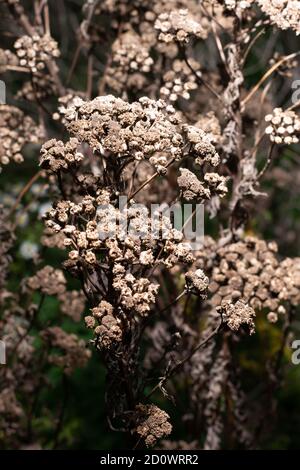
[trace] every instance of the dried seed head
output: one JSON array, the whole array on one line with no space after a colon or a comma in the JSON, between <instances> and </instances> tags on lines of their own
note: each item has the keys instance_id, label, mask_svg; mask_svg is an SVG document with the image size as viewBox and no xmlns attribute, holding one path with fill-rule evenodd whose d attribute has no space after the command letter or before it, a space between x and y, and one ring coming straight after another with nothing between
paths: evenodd
<instances>
[{"instance_id":1,"label":"dried seed head","mask_svg":"<svg viewBox=\"0 0 300 470\"><path fill-rule=\"evenodd\" d=\"M221 305L215 309L222 315L223 320L228 326L231 330L236 331L243 325L247 325L249 328L250 335L255 332L255 325L254 323L255 313L254 309L242 301L238 300L235 304L229 301L223 301Z\"/></svg>"},{"instance_id":2,"label":"dried seed head","mask_svg":"<svg viewBox=\"0 0 300 470\"><path fill-rule=\"evenodd\" d=\"M271 141L277 144L286 144L288 145L299 142L300 130L300 119L297 114L293 111L285 111L280 108L275 108L272 114L268 114L265 118L265 121L269 124L265 131L267 135L269 135Z\"/></svg>"},{"instance_id":3,"label":"dried seed head","mask_svg":"<svg viewBox=\"0 0 300 470\"><path fill-rule=\"evenodd\" d=\"M174 10L169 13L163 13L159 15L155 23L155 28L160 32L159 36L159 40L168 43L172 41L177 41L180 43L187 43L190 39L194 37L204 39L207 37L207 30L202 27L201 23L199 23L194 19L193 15L186 10L182 9L183 10Z\"/></svg>"},{"instance_id":4,"label":"dried seed head","mask_svg":"<svg viewBox=\"0 0 300 470\"><path fill-rule=\"evenodd\" d=\"M140 404L136 406L133 417L133 423L132 433L138 434L144 441L147 447L151 447L155 445L157 441L169 435L172 430L172 426L169 422L170 417L167 413L156 406L152 404L146 405Z\"/></svg>"},{"instance_id":5,"label":"dried seed head","mask_svg":"<svg viewBox=\"0 0 300 470\"><path fill-rule=\"evenodd\" d=\"M52 37L46 34L42 37L37 34L31 36L24 35L16 41L14 45L19 62L20 66L29 68L31 72L35 73L44 69L47 61L51 59L59 57L60 54L57 43Z\"/></svg>"},{"instance_id":6,"label":"dried seed head","mask_svg":"<svg viewBox=\"0 0 300 470\"><path fill-rule=\"evenodd\" d=\"M203 299L207 298L207 291L209 284L209 280L208 278L201 269L197 269L196 271L192 272L191 271L185 274L186 284L186 289L191 292Z\"/></svg>"}]
</instances>

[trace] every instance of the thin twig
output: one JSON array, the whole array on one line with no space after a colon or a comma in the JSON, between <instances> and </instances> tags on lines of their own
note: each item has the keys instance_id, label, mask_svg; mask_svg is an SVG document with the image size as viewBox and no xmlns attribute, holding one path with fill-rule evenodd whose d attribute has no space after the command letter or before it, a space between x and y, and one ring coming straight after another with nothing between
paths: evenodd
<instances>
[{"instance_id":1,"label":"thin twig","mask_svg":"<svg viewBox=\"0 0 300 470\"><path fill-rule=\"evenodd\" d=\"M181 230L184 231L184 230L189 223L193 218L195 216L199 209L199 208L198 204L197 206L193 211L186 221L185 222Z\"/></svg>"},{"instance_id":2,"label":"thin twig","mask_svg":"<svg viewBox=\"0 0 300 470\"><path fill-rule=\"evenodd\" d=\"M286 56L280 60L269 69L243 100L242 101L240 105L245 106L248 102L259 89L262 84L280 67L283 63L298 56L300 52L297 52Z\"/></svg>"},{"instance_id":3,"label":"thin twig","mask_svg":"<svg viewBox=\"0 0 300 470\"><path fill-rule=\"evenodd\" d=\"M42 175L42 171L39 171L34 175L24 187L19 194L14 205L13 206L10 211L10 216L13 212L14 213L22 199L25 195L30 189L33 185Z\"/></svg>"},{"instance_id":4,"label":"thin twig","mask_svg":"<svg viewBox=\"0 0 300 470\"><path fill-rule=\"evenodd\" d=\"M191 65L187 57L185 48L184 48L180 46L180 49L183 53L183 57L186 64L194 75L197 80L198 83L206 87L210 92L212 94L219 100L222 102L222 98L217 91L214 90L197 72Z\"/></svg>"},{"instance_id":5,"label":"thin twig","mask_svg":"<svg viewBox=\"0 0 300 470\"><path fill-rule=\"evenodd\" d=\"M165 307L157 313L159 314L157 315L160 315L166 311L171 307L177 303L185 294L186 296L187 291L185 289L183 292L176 297L176 299L175 299Z\"/></svg>"},{"instance_id":6,"label":"thin twig","mask_svg":"<svg viewBox=\"0 0 300 470\"><path fill-rule=\"evenodd\" d=\"M78 61L82 46L80 45L82 44L78 44L73 58L72 61L70 69L68 73L66 84L69 85L73 75L75 69Z\"/></svg>"},{"instance_id":7,"label":"thin twig","mask_svg":"<svg viewBox=\"0 0 300 470\"><path fill-rule=\"evenodd\" d=\"M223 325L223 321L221 318L221 321L217 328L204 340L194 347L190 353L183 359L173 366L160 381L146 396L147 399L151 397L155 392L163 386L166 382L168 380L187 362L188 362L197 351L203 347L209 342L221 331Z\"/></svg>"},{"instance_id":8,"label":"thin twig","mask_svg":"<svg viewBox=\"0 0 300 470\"><path fill-rule=\"evenodd\" d=\"M228 69L227 62L222 43L218 35L216 30L216 26L214 22L212 22L212 28L214 37L217 47L218 51L223 63L225 68L226 68L228 74Z\"/></svg>"},{"instance_id":9,"label":"thin twig","mask_svg":"<svg viewBox=\"0 0 300 470\"><path fill-rule=\"evenodd\" d=\"M272 156L275 145L276 144L272 143L269 149L268 156L264 166L257 176L257 180L261 179L262 177L265 173L269 167L271 163L272 159Z\"/></svg>"},{"instance_id":10,"label":"thin twig","mask_svg":"<svg viewBox=\"0 0 300 470\"><path fill-rule=\"evenodd\" d=\"M129 196L128 201L128 202L132 199L146 186L151 182L158 176L161 174L159 172L155 172L152 176L145 181L134 193ZM166 170L171 164L175 162L176 158L173 158L165 167Z\"/></svg>"},{"instance_id":11,"label":"thin twig","mask_svg":"<svg viewBox=\"0 0 300 470\"><path fill-rule=\"evenodd\" d=\"M256 140L255 144L254 145L253 152L251 156L251 158L255 158L259 147L266 135L264 131Z\"/></svg>"},{"instance_id":12,"label":"thin twig","mask_svg":"<svg viewBox=\"0 0 300 470\"><path fill-rule=\"evenodd\" d=\"M266 31L264 27L263 29L258 32L254 37L248 46L248 47L245 52L242 61L242 62L243 67L249 54L252 48L257 41L265 32Z\"/></svg>"},{"instance_id":13,"label":"thin twig","mask_svg":"<svg viewBox=\"0 0 300 470\"><path fill-rule=\"evenodd\" d=\"M57 448L59 443L59 436L62 429L66 408L67 403L69 394L69 386L68 379L65 373L64 372L62 380L63 390L63 397L60 410L57 424L54 436L53 450Z\"/></svg>"},{"instance_id":14,"label":"thin twig","mask_svg":"<svg viewBox=\"0 0 300 470\"><path fill-rule=\"evenodd\" d=\"M298 101L288 108L287 107L286 111L291 111L299 107L300 105L300 100L298 100Z\"/></svg>"},{"instance_id":15,"label":"thin twig","mask_svg":"<svg viewBox=\"0 0 300 470\"><path fill-rule=\"evenodd\" d=\"M44 7L44 14L45 30L46 34L51 35L50 21L49 8L48 1L46 1Z\"/></svg>"}]
</instances>

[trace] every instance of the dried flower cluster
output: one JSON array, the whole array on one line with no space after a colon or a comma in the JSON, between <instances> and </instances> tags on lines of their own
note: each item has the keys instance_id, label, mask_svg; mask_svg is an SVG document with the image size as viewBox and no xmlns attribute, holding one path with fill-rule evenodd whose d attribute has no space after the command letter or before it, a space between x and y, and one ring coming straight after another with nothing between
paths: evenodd
<instances>
[{"instance_id":1,"label":"dried flower cluster","mask_svg":"<svg viewBox=\"0 0 300 470\"><path fill-rule=\"evenodd\" d=\"M206 292L209 284L209 280L208 278L201 269L197 269L196 271L186 273L185 277L186 281L186 289L191 292L193 292L200 296L200 297L204 299L207 297Z\"/></svg>"},{"instance_id":2,"label":"dried flower cluster","mask_svg":"<svg viewBox=\"0 0 300 470\"><path fill-rule=\"evenodd\" d=\"M153 65L153 60L149 53L149 47L147 43L143 44L143 38L131 30L125 32L117 38L112 47L112 64L107 70L107 75L106 82L109 87L116 92L119 93L125 88L142 89L145 84L145 80L144 75L150 72Z\"/></svg>"},{"instance_id":3,"label":"dried flower cluster","mask_svg":"<svg viewBox=\"0 0 300 470\"><path fill-rule=\"evenodd\" d=\"M58 327L51 327L44 330L41 335L44 341L48 343L51 347L57 348L65 354L60 355L53 353L48 358L49 362L63 368L64 372L69 376L75 368L84 367L86 363L91 355L91 351L87 349L83 340L79 340L75 334L69 334L60 328Z\"/></svg>"},{"instance_id":4,"label":"dried flower cluster","mask_svg":"<svg viewBox=\"0 0 300 470\"><path fill-rule=\"evenodd\" d=\"M224 321L232 331L238 331L242 325L248 325L249 329L251 335L255 332L255 325L254 321L255 313L254 309L241 301L238 301L234 304L229 301L223 301L221 306L217 307L217 311L222 315Z\"/></svg>"},{"instance_id":5,"label":"dried flower cluster","mask_svg":"<svg viewBox=\"0 0 300 470\"><path fill-rule=\"evenodd\" d=\"M154 405L144 405L140 404L136 406L134 420L135 418L135 427L133 431L136 433L144 440L147 447L151 447L156 444L158 440L169 435L172 431L172 427L168 420L169 420L168 414Z\"/></svg>"},{"instance_id":6,"label":"dried flower cluster","mask_svg":"<svg viewBox=\"0 0 300 470\"><path fill-rule=\"evenodd\" d=\"M42 101L47 98L51 97L53 95L57 95L58 91L57 92L57 87L50 77L46 75L44 76L39 76L35 74L32 77L31 81L24 82L23 86L17 91L16 98L20 100L25 100L31 102Z\"/></svg>"},{"instance_id":7,"label":"dried flower cluster","mask_svg":"<svg viewBox=\"0 0 300 470\"><path fill-rule=\"evenodd\" d=\"M0 147L0 165L7 165L12 160L18 163L23 162L22 150L25 145L29 143L37 143L42 137L42 133L40 129L29 116L25 116L21 110L13 106L5 105L0 104L0 136L1 140Z\"/></svg>"},{"instance_id":8,"label":"dried flower cluster","mask_svg":"<svg viewBox=\"0 0 300 470\"><path fill-rule=\"evenodd\" d=\"M225 3L225 7L230 10L250 8L254 0L244 0L240 1L234 0L225 0L224 3Z\"/></svg>"},{"instance_id":9,"label":"dried flower cluster","mask_svg":"<svg viewBox=\"0 0 300 470\"><path fill-rule=\"evenodd\" d=\"M202 182L198 179L196 175L187 169L183 168L180 175L177 180L179 188L181 189L183 198L188 201L203 201L212 197L212 195L217 195L223 198L227 193L228 189L226 186L226 178L218 173L206 173L204 177L204 181Z\"/></svg>"},{"instance_id":10,"label":"dried flower cluster","mask_svg":"<svg viewBox=\"0 0 300 470\"><path fill-rule=\"evenodd\" d=\"M296 306L300 299L299 282L299 265L297 257L293 262L289 257L279 262L276 255L277 247L274 242L267 244L266 241L247 236L244 240L219 247L212 240L208 240L204 251L199 253L197 260L202 269L209 269L211 273L209 290L212 294L210 302L215 306L222 305L222 302L231 302L244 301L257 311L266 309L277 314L285 313L284 303L288 302Z\"/></svg>"},{"instance_id":11,"label":"dried flower cluster","mask_svg":"<svg viewBox=\"0 0 300 470\"><path fill-rule=\"evenodd\" d=\"M61 170L66 170L71 168L77 165L81 162L83 158L83 154L77 151L79 144L78 140L76 138L72 138L65 144L61 141L57 141L56 139L52 139L42 146L41 153L40 165L44 168L49 169L54 172L57 172Z\"/></svg>"},{"instance_id":12,"label":"dried flower cluster","mask_svg":"<svg viewBox=\"0 0 300 470\"><path fill-rule=\"evenodd\" d=\"M257 2L263 11L270 17L271 21L275 24L280 28L284 30L288 29L292 29L297 33L295 34L300 34L300 14L299 1L295 0L285 0L281 1L277 0L257 0Z\"/></svg>"},{"instance_id":13,"label":"dried flower cluster","mask_svg":"<svg viewBox=\"0 0 300 470\"><path fill-rule=\"evenodd\" d=\"M33 290L38 290L45 294L50 295L54 295L63 294L66 289L66 281L62 271L60 270L56 270L50 266L46 266L35 274L34 276L28 279L28 287Z\"/></svg>"},{"instance_id":14,"label":"dried flower cluster","mask_svg":"<svg viewBox=\"0 0 300 470\"><path fill-rule=\"evenodd\" d=\"M172 64L172 68L164 74L163 78L164 86L160 89L161 97L167 101L175 102L179 97L186 99L190 99L190 91L197 89L197 81L195 75L191 71L187 64L183 61L175 60ZM195 67L195 71L199 66L196 62Z\"/></svg>"},{"instance_id":15,"label":"dried flower cluster","mask_svg":"<svg viewBox=\"0 0 300 470\"><path fill-rule=\"evenodd\" d=\"M299 143L300 125L300 119L294 111L285 111L280 108L275 108L272 115L270 114L265 117L265 121L269 124L265 131L267 135L269 135L271 141L277 144L285 144L289 145L293 143Z\"/></svg>"},{"instance_id":16,"label":"dried flower cluster","mask_svg":"<svg viewBox=\"0 0 300 470\"><path fill-rule=\"evenodd\" d=\"M120 158L132 156L137 160L150 157L156 152L164 152L174 157L180 157L182 145L182 139L176 128L178 122L174 108L168 106L162 101L154 101L144 97L135 103L130 104L109 94L109 96L99 97L90 102L75 105L67 109L65 116L67 123L67 129L82 142L88 143L95 152L106 151L116 155Z\"/></svg>"},{"instance_id":17,"label":"dried flower cluster","mask_svg":"<svg viewBox=\"0 0 300 470\"><path fill-rule=\"evenodd\" d=\"M35 73L44 69L48 60L52 58L58 58L60 53L56 41L48 35L45 35L41 37L37 34L31 36L23 36L16 41L14 45L16 52L16 54L19 60L19 64L24 67L28 67L33 73Z\"/></svg>"},{"instance_id":18,"label":"dried flower cluster","mask_svg":"<svg viewBox=\"0 0 300 470\"><path fill-rule=\"evenodd\" d=\"M159 39L164 42L168 43L175 40L180 43L184 43L189 41L193 37L204 39L207 37L207 31L194 19L192 15L189 14L188 10L182 10L175 10L169 13L162 13L157 19L155 24L155 28L160 32Z\"/></svg>"},{"instance_id":19,"label":"dried flower cluster","mask_svg":"<svg viewBox=\"0 0 300 470\"><path fill-rule=\"evenodd\" d=\"M76 322L78 322L81 320L83 312L85 311L86 298L83 292L75 290L65 291L59 295L60 305L61 312L67 316L71 318Z\"/></svg>"},{"instance_id":20,"label":"dried flower cluster","mask_svg":"<svg viewBox=\"0 0 300 470\"><path fill-rule=\"evenodd\" d=\"M0 72L1 74L6 72L9 68L9 66L12 66L17 65L18 61L18 60L15 54L9 50L0 49Z\"/></svg>"}]
</instances>

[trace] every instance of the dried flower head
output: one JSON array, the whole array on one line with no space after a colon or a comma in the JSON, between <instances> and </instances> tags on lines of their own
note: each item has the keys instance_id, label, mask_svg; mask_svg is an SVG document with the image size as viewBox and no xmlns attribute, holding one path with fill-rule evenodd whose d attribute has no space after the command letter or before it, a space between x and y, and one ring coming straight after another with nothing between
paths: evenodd
<instances>
[{"instance_id":1,"label":"dried flower head","mask_svg":"<svg viewBox=\"0 0 300 470\"><path fill-rule=\"evenodd\" d=\"M155 28L160 32L159 36L159 40L168 43L172 41L177 41L180 43L184 43L189 42L190 39L194 37L204 39L207 37L207 30L202 27L187 10L182 9L180 10L175 10L168 13L161 13L155 23Z\"/></svg>"},{"instance_id":2,"label":"dried flower head","mask_svg":"<svg viewBox=\"0 0 300 470\"><path fill-rule=\"evenodd\" d=\"M276 323L278 321L278 317L277 313L273 312L270 312L267 314L267 318L270 323Z\"/></svg>"},{"instance_id":3,"label":"dried flower head","mask_svg":"<svg viewBox=\"0 0 300 470\"><path fill-rule=\"evenodd\" d=\"M82 142L87 142L95 152L108 152L119 157L133 157L137 160L148 159L157 152L162 152L176 158L180 156L182 149L182 137L177 129L178 118L173 107L167 105L162 101L155 101L145 97L134 103L130 104L111 95L99 97L87 103L71 105L65 112L65 118L68 130Z\"/></svg>"},{"instance_id":4,"label":"dried flower head","mask_svg":"<svg viewBox=\"0 0 300 470\"><path fill-rule=\"evenodd\" d=\"M54 268L50 266L46 266L40 270L32 277L28 278L27 283L28 287L33 290L40 290L43 294L52 295L60 295L65 293L66 287L66 280L62 271Z\"/></svg>"},{"instance_id":5,"label":"dried flower head","mask_svg":"<svg viewBox=\"0 0 300 470\"><path fill-rule=\"evenodd\" d=\"M185 274L186 286L187 291L191 292L203 299L207 298L207 291L209 284L209 279L201 269L197 269L197 270L193 272L191 271Z\"/></svg>"},{"instance_id":6,"label":"dried flower head","mask_svg":"<svg viewBox=\"0 0 300 470\"><path fill-rule=\"evenodd\" d=\"M16 54L19 60L19 64L24 67L28 67L33 73L43 70L48 60L59 57L60 53L56 41L52 37L46 34L42 37L36 34L32 36L23 36L16 41L14 45L16 52Z\"/></svg>"},{"instance_id":7,"label":"dried flower head","mask_svg":"<svg viewBox=\"0 0 300 470\"><path fill-rule=\"evenodd\" d=\"M192 149L196 157L195 161L201 165L205 162L207 162L214 166L218 165L220 161L220 158L212 142L214 141L214 137L206 133L201 129L197 127L188 125L184 125L183 129L186 134L186 138L188 143L192 144Z\"/></svg>"},{"instance_id":8,"label":"dried flower head","mask_svg":"<svg viewBox=\"0 0 300 470\"><path fill-rule=\"evenodd\" d=\"M209 172L204 175L204 181L208 186L210 190L211 194L221 196L219 197L224 197L228 192L228 187L227 189L226 183L227 179L225 177L214 172Z\"/></svg>"},{"instance_id":9,"label":"dried flower head","mask_svg":"<svg viewBox=\"0 0 300 470\"><path fill-rule=\"evenodd\" d=\"M60 305L61 312L70 317L76 322L79 322L84 311L86 302L86 298L82 291L73 290L71 291L67 291L59 295Z\"/></svg>"},{"instance_id":10,"label":"dried flower head","mask_svg":"<svg viewBox=\"0 0 300 470\"><path fill-rule=\"evenodd\" d=\"M24 82L23 86L18 90L16 94L16 98L19 99L26 100L31 102L42 101L54 95L55 97L58 93L58 89L57 86L50 76L46 75L43 76L33 75L31 81Z\"/></svg>"},{"instance_id":11,"label":"dried flower head","mask_svg":"<svg viewBox=\"0 0 300 470\"><path fill-rule=\"evenodd\" d=\"M287 301L292 305L296 305L300 298L300 264L297 257L293 262L289 257L279 262L276 255L278 246L273 242L268 243L253 237L247 237L242 240L222 246L218 246L212 241L207 240L202 251L197 254L197 265L206 270L210 278L209 290L212 296L210 302L215 306L221 305L223 300L234 303L238 300L243 300L258 312L264 309L278 313L282 303Z\"/></svg>"},{"instance_id":12,"label":"dried flower head","mask_svg":"<svg viewBox=\"0 0 300 470\"><path fill-rule=\"evenodd\" d=\"M184 61L174 60L172 64L172 68L166 72L163 76L163 86L160 90L161 97L167 101L174 102L180 97L181 97L187 100L190 99L190 92L198 88L197 81L195 75ZM191 64L194 70L199 70L199 64L195 61L191 61Z\"/></svg>"},{"instance_id":13,"label":"dried flower head","mask_svg":"<svg viewBox=\"0 0 300 470\"><path fill-rule=\"evenodd\" d=\"M13 66L17 64L18 62L18 60L15 54L9 50L0 49L0 74L5 73L11 65Z\"/></svg>"},{"instance_id":14,"label":"dried flower head","mask_svg":"<svg viewBox=\"0 0 300 470\"><path fill-rule=\"evenodd\" d=\"M254 0L241 0L243 1L237 0L224 0L224 2L223 2L226 9L231 10L237 10L238 13L239 11L240 10L244 10L251 7L251 6L254 2Z\"/></svg>"},{"instance_id":15,"label":"dried flower head","mask_svg":"<svg viewBox=\"0 0 300 470\"><path fill-rule=\"evenodd\" d=\"M273 23L281 29L285 30L288 29L293 29L297 35L300 34L300 8L299 1L295 0L257 0L258 5L261 7L262 11L268 15Z\"/></svg>"},{"instance_id":16,"label":"dried flower head","mask_svg":"<svg viewBox=\"0 0 300 470\"><path fill-rule=\"evenodd\" d=\"M147 316L150 311L151 304L155 302L156 295L158 291L159 286L150 282L147 278L135 278L133 274L125 272L125 269L120 266L116 265L115 274L113 285L114 289L118 292L122 308L129 313L135 313L142 316Z\"/></svg>"},{"instance_id":17,"label":"dried flower head","mask_svg":"<svg viewBox=\"0 0 300 470\"><path fill-rule=\"evenodd\" d=\"M48 343L51 347L59 349L64 354L60 355L53 353L49 355L48 359L50 363L63 368L65 373L69 375L77 368L84 367L91 355L91 351L87 349L84 341L79 339L76 334L71 334L67 333L59 327L54 326L46 329L41 332L42 339Z\"/></svg>"},{"instance_id":18,"label":"dried flower head","mask_svg":"<svg viewBox=\"0 0 300 470\"><path fill-rule=\"evenodd\" d=\"M300 119L297 114L293 111L285 111L280 108L275 108L272 114L268 114L265 118L266 122L269 124L265 131L267 135L269 135L271 141L277 144L290 144L299 142L300 128Z\"/></svg>"},{"instance_id":19,"label":"dried flower head","mask_svg":"<svg viewBox=\"0 0 300 470\"><path fill-rule=\"evenodd\" d=\"M122 336L123 334L121 326L121 320L114 316L114 308L108 301L102 300L97 307L92 309L92 316L85 317L85 322L87 327L94 330L96 338L96 343L98 348L105 350L107 350L116 345L122 340Z\"/></svg>"},{"instance_id":20,"label":"dried flower head","mask_svg":"<svg viewBox=\"0 0 300 470\"><path fill-rule=\"evenodd\" d=\"M41 139L43 135L40 127L35 124L31 117L27 116L19 109L13 106L5 105L0 104L0 169L1 171L1 164L6 165L12 160L18 163L23 162L22 150L25 145L29 143L36 143Z\"/></svg>"},{"instance_id":21,"label":"dried flower head","mask_svg":"<svg viewBox=\"0 0 300 470\"><path fill-rule=\"evenodd\" d=\"M169 415L164 411L159 408L153 404L147 405L138 404L135 409L134 416L134 426L131 432L138 434L144 441L147 447L153 447L160 439L168 436L172 431L172 427L168 420L169 420Z\"/></svg>"},{"instance_id":22,"label":"dried flower head","mask_svg":"<svg viewBox=\"0 0 300 470\"><path fill-rule=\"evenodd\" d=\"M72 167L76 167L84 158L83 154L78 151L79 143L76 138L71 138L68 142L64 143L55 139L51 139L44 144L41 149L40 164L42 168L49 169L54 172L61 170L66 170Z\"/></svg>"},{"instance_id":23,"label":"dried flower head","mask_svg":"<svg viewBox=\"0 0 300 470\"><path fill-rule=\"evenodd\" d=\"M181 167L180 171L181 175L178 177L177 181L178 185L181 190L183 198L187 201L201 201L210 198L210 190L198 179L196 175L189 170Z\"/></svg>"},{"instance_id":24,"label":"dried flower head","mask_svg":"<svg viewBox=\"0 0 300 470\"><path fill-rule=\"evenodd\" d=\"M243 325L247 325L249 328L249 332L251 336L255 331L255 326L254 321L255 313L254 309L242 301L240 300L235 303L228 301L223 301L221 305L217 307L217 311L222 315L223 320L228 326L231 330L236 331Z\"/></svg>"},{"instance_id":25,"label":"dried flower head","mask_svg":"<svg viewBox=\"0 0 300 470\"><path fill-rule=\"evenodd\" d=\"M203 131L208 135L213 145L219 144L219 146L222 142L222 134L220 122L219 120L213 111L211 111L204 115L201 115L197 122L195 123L195 127L197 127Z\"/></svg>"},{"instance_id":26,"label":"dried flower head","mask_svg":"<svg viewBox=\"0 0 300 470\"><path fill-rule=\"evenodd\" d=\"M112 47L112 56L111 65L107 68L106 84L111 88L117 92L121 92L126 87L141 89L145 84L145 79L143 75L149 73L153 65L153 60L150 54L149 46L144 40L142 36L140 36L131 29L129 29L117 38Z\"/></svg>"}]
</instances>

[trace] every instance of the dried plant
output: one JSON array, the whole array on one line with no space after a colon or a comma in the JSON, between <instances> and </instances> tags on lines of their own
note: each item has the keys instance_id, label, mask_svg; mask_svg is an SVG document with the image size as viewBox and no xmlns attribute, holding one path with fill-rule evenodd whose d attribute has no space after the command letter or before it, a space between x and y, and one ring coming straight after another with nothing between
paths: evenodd
<instances>
[{"instance_id":1,"label":"dried plant","mask_svg":"<svg viewBox=\"0 0 300 470\"><path fill-rule=\"evenodd\" d=\"M0 104L0 160L3 182L0 236L0 339L6 343L8 363L0 368L0 446L4 448L54 448L67 446L63 429L72 372L86 367L92 357L106 368L105 408L110 430L126 432L133 447L156 446L165 449L259 448L275 416L275 396L271 415L265 413L270 394L282 384L285 349L292 339L292 326L300 300L300 259L280 255L276 241L267 240L259 225L264 213L258 211L273 197L264 184L273 174L276 189L278 162L287 151L299 153L300 120L297 101L290 107L285 96L278 96L277 83L289 84L298 68L298 50L275 51L270 32L278 31L287 38L299 33L300 13L298 1L172 0L86 0L81 12L61 1L74 20L68 33L55 27L56 5L46 1L35 0L33 10L26 0L1 0L0 12L10 20L1 25L0 73L7 86L9 104ZM183 228L179 230L172 219L158 206L191 203L196 217L198 205L203 203L215 236L205 235L202 246L194 249ZM278 349L265 352L259 384L244 379L250 374L245 357L251 355L262 328L268 332L276 328L280 341ZM32 209L39 212L39 228L43 219L43 230L34 230L35 245L21 245L30 266L17 271L14 256L23 241L22 224ZM50 382L48 372L54 368L61 371L63 394L58 410L43 399L43 392ZM32 173L16 196L4 179L14 171L22 175L22 165ZM252 75L253 57L262 38L267 42L267 52ZM179 418L172 419L172 403L180 403L183 394L188 397ZM172 440L172 431L182 425L187 432L182 440ZM49 421L47 430L37 425L44 415ZM120 198L126 196L127 206L121 210ZM51 314L42 314L51 300ZM147 209L156 204L152 217ZM78 85L79 74L85 85Z\"/></svg>"}]
</instances>

